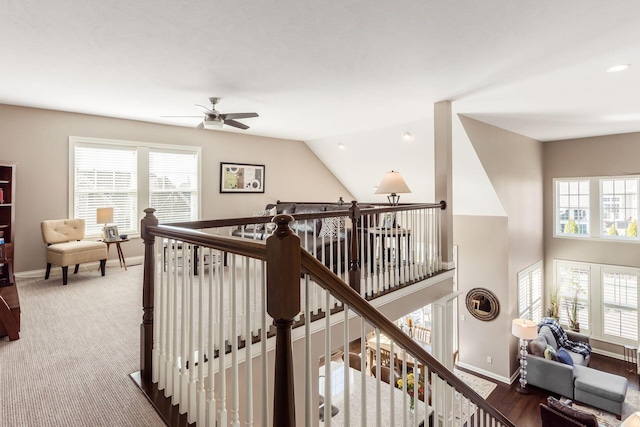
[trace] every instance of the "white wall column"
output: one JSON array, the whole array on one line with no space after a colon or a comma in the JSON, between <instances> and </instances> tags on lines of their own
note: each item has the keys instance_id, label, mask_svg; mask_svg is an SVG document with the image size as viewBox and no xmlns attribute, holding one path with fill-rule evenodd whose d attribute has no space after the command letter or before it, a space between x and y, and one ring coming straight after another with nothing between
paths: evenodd
<instances>
[{"instance_id":1,"label":"white wall column","mask_svg":"<svg viewBox=\"0 0 640 427\"><path fill-rule=\"evenodd\" d=\"M448 207L441 214L441 239L442 261L444 269L453 269L453 229L452 162L452 109L450 101L442 101L434 104L434 161L435 183L435 202L446 201Z\"/></svg>"},{"instance_id":2,"label":"white wall column","mask_svg":"<svg viewBox=\"0 0 640 427\"><path fill-rule=\"evenodd\" d=\"M453 361L454 341L454 308L457 303L458 292L454 292L432 303L432 325L433 329L432 340L432 355L445 366L453 372L454 365Z\"/></svg>"}]
</instances>

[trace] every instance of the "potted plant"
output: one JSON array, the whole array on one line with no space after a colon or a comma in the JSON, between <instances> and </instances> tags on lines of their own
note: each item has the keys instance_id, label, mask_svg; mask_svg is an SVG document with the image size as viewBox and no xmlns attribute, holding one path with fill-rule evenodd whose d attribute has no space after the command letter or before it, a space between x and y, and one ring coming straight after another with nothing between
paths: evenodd
<instances>
[{"instance_id":1,"label":"potted plant","mask_svg":"<svg viewBox=\"0 0 640 427\"><path fill-rule=\"evenodd\" d=\"M581 307L581 303L579 301L579 295L582 290L578 284L574 283L573 286L573 293L570 299L566 302L566 307L570 330L577 332L580 332L580 327L578 317L578 313Z\"/></svg>"}]
</instances>

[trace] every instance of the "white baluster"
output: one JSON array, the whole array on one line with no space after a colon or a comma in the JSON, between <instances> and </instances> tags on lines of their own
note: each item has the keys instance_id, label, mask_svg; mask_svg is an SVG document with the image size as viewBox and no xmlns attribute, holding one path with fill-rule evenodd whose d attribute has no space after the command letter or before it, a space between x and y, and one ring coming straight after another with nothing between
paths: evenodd
<instances>
[{"instance_id":1,"label":"white baluster","mask_svg":"<svg viewBox=\"0 0 640 427\"><path fill-rule=\"evenodd\" d=\"M239 427L239 386L238 353L238 335L237 330L238 320L237 316L238 310L238 303L237 288L241 285L237 284L243 280L238 280L238 272L236 268L236 256L234 256L232 264L231 283L231 300L230 305L231 315L229 341L231 345L232 367L232 388L231 395L232 399L231 406L231 426L235 427Z\"/></svg>"},{"instance_id":2,"label":"white baluster","mask_svg":"<svg viewBox=\"0 0 640 427\"><path fill-rule=\"evenodd\" d=\"M179 404L179 413L183 414L187 412L188 407L187 403L189 382L187 364L190 360L189 347L189 299L190 282L191 277L189 265L193 260L190 246L182 242L182 274L181 287L182 295L180 303L181 309L181 324L180 335L181 339L180 358L180 381Z\"/></svg>"},{"instance_id":3,"label":"white baluster","mask_svg":"<svg viewBox=\"0 0 640 427\"><path fill-rule=\"evenodd\" d=\"M324 427L331 427L331 420L332 422L331 411L332 400L331 391L332 376L331 365L331 332L330 315L328 311L325 312L325 343L324 366ZM325 291L326 305L329 306L331 296L329 291Z\"/></svg>"},{"instance_id":4,"label":"white baluster","mask_svg":"<svg viewBox=\"0 0 640 427\"><path fill-rule=\"evenodd\" d=\"M225 354L226 354L225 331L226 326L225 321L225 286L226 282L225 277L225 269L220 269L222 273L220 280L219 293L219 329L218 338L218 394L218 421L220 426L227 426L226 391L226 377ZM228 253L228 260L232 272L235 264L235 255Z\"/></svg>"},{"instance_id":5,"label":"white baluster","mask_svg":"<svg viewBox=\"0 0 640 427\"><path fill-rule=\"evenodd\" d=\"M245 280L243 286L245 290L243 295L245 306L245 350L245 388L244 392L246 401L245 404L245 426L253 426L253 384L252 361L252 338L251 299L249 296L250 288L250 273L253 267L255 271L256 260L245 257Z\"/></svg>"}]
</instances>

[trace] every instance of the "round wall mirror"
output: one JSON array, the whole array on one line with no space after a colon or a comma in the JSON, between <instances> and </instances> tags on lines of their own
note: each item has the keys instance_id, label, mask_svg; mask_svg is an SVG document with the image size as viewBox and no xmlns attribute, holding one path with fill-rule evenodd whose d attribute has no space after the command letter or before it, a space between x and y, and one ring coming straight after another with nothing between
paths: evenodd
<instances>
[{"instance_id":1,"label":"round wall mirror","mask_svg":"<svg viewBox=\"0 0 640 427\"><path fill-rule=\"evenodd\" d=\"M473 288L467 293L466 300L466 306L471 315L480 320L487 321L495 319L499 313L499 303L497 298L493 292L484 288Z\"/></svg>"}]
</instances>

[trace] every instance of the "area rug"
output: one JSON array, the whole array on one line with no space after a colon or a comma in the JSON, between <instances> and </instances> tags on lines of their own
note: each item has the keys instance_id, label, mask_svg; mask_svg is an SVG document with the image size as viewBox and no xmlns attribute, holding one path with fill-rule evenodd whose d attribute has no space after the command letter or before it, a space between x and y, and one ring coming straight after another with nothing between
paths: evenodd
<instances>
[{"instance_id":1,"label":"area rug","mask_svg":"<svg viewBox=\"0 0 640 427\"><path fill-rule=\"evenodd\" d=\"M622 420L618 420L614 414L573 401L572 406L580 410L594 414L597 418L600 425L606 427L618 427L622 422L624 420L636 411L640 411L640 391L636 390L628 390L625 400L623 404ZM560 400L563 402L567 400L565 397Z\"/></svg>"}]
</instances>

